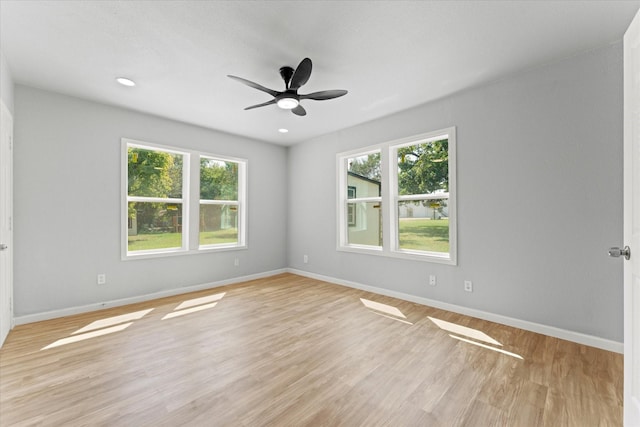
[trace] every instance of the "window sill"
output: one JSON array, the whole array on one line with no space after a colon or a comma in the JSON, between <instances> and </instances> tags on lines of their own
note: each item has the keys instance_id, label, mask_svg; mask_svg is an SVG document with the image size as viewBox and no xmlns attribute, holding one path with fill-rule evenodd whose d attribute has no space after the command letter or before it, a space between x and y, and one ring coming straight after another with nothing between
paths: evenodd
<instances>
[{"instance_id":1,"label":"window sill","mask_svg":"<svg viewBox=\"0 0 640 427\"><path fill-rule=\"evenodd\" d=\"M338 246L337 250L341 252L346 252L355 253L393 258L419 261L424 262L436 263L450 265L457 265L456 260L451 257L450 254L428 253L413 251L402 250L394 251L385 251L379 247L370 247L362 245L351 245L349 246Z\"/></svg>"},{"instance_id":2,"label":"window sill","mask_svg":"<svg viewBox=\"0 0 640 427\"><path fill-rule=\"evenodd\" d=\"M214 247L212 246L199 248L192 250L184 250L180 249L152 252L128 253L120 258L124 261L143 259L161 258L178 256L202 254L218 252L242 250L246 250L249 246L245 245L223 245Z\"/></svg>"}]
</instances>

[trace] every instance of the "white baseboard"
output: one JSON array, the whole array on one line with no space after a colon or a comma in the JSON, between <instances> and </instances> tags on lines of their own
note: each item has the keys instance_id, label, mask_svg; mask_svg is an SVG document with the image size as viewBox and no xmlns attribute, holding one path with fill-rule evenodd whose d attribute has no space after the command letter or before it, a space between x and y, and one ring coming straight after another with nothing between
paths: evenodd
<instances>
[{"instance_id":1,"label":"white baseboard","mask_svg":"<svg viewBox=\"0 0 640 427\"><path fill-rule=\"evenodd\" d=\"M513 327L597 348L618 353L624 353L623 343L605 339L581 333L501 315L421 297L409 294L371 286L359 283L295 269L289 268L285 271L290 273L339 285L345 286L420 304L478 318Z\"/></svg>"},{"instance_id":2,"label":"white baseboard","mask_svg":"<svg viewBox=\"0 0 640 427\"><path fill-rule=\"evenodd\" d=\"M623 353L624 347L622 343L572 331L475 309L372 286L291 268L284 268L276 270L187 287L183 287L144 295L68 308L21 316L13 318L15 325L19 325L114 307L202 290L268 277L287 272L298 275L391 297L482 319L538 333L613 352Z\"/></svg>"},{"instance_id":3,"label":"white baseboard","mask_svg":"<svg viewBox=\"0 0 640 427\"><path fill-rule=\"evenodd\" d=\"M197 291L215 288L223 286L272 276L288 272L288 269L279 269L266 272L232 278L214 282L191 286L183 287L137 296L104 302L96 303L85 305L15 317L14 320L16 325L31 323L56 318L77 314L126 305L171 296Z\"/></svg>"}]
</instances>

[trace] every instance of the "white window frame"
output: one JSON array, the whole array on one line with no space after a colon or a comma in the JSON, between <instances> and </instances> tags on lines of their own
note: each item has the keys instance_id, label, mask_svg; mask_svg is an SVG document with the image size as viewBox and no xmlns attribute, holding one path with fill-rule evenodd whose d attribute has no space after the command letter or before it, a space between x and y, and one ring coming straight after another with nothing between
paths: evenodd
<instances>
[{"instance_id":1,"label":"white window frame","mask_svg":"<svg viewBox=\"0 0 640 427\"><path fill-rule=\"evenodd\" d=\"M456 127L449 127L438 131L429 132L337 154L337 225L337 250L408 259L453 265L457 265L457 223L456 182ZM382 197L381 201L383 232L383 238L382 247L348 244L347 184L348 159L380 151L381 157ZM403 196L398 195L397 158L397 152L399 148L437 140L447 135L448 141L448 156L449 192ZM398 202L408 200L419 200L442 199L448 197L449 229L449 252L445 253L403 249L399 248L398 225ZM369 201L364 199L354 199L358 201ZM379 198L369 198L375 201ZM355 200L349 199L350 203Z\"/></svg>"},{"instance_id":2,"label":"white window frame","mask_svg":"<svg viewBox=\"0 0 640 427\"><path fill-rule=\"evenodd\" d=\"M364 251L366 254L370 251L379 252L383 250L384 242L384 235L383 238L383 246L377 246L348 243L349 225L349 217L348 204L353 203L380 203L382 206L382 191L380 196L374 197L358 197L350 199L348 197L347 171L349 170L348 159L358 156L365 156L371 154L380 153L381 157L381 163L383 162L384 151L378 146L373 146L365 149L357 150L339 154L337 159L338 163L339 176L338 201L338 216L339 220L338 235L338 248L346 248L351 251L358 252ZM358 221L356 208L356 223L362 225L362 221ZM383 175L382 180L384 184L385 179ZM384 211L382 213L384 222Z\"/></svg>"},{"instance_id":3,"label":"white window frame","mask_svg":"<svg viewBox=\"0 0 640 427\"><path fill-rule=\"evenodd\" d=\"M353 205L351 210L348 205L347 203L347 227L356 227L358 222L357 219L357 211ZM356 187L352 186L347 186L347 199L355 199L357 195L356 191ZM353 197L351 197L351 190L353 190Z\"/></svg>"},{"instance_id":4,"label":"white window frame","mask_svg":"<svg viewBox=\"0 0 640 427\"><path fill-rule=\"evenodd\" d=\"M200 182L200 171L199 167L201 158L228 163L234 163L238 165L238 200L209 200L200 198L200 189L198 188L198 216L201 205L210 205L233 206L237 207L238 239L238 243L227 243L204 245L200 245L199 230L198 231L198 250L212 250L229 248L246 247L245 227L240 224L246 224L246 161L242 161L238 159L232 159L228 157L224 157L199 153L198 158L198 186Z\"/></svg>"},{"instance_id":5,"label":"white window frame","mask_svg":"<svg viewBox=\"0 0 640 427\"><path fill-rule=\"evenodd\" d=\"M121 260L127 260L152 258L200 253L214 251L242 250L247 248L247 178L248 160L210 153L126 138L121 138ZM219 201L225 204L235 204L238 209L238 242L199 246L200 166L200 156L226 162L233 162L238 164L238 201ZM183 155L182 192L182 198L159 198L132 196L128 195L128 147L142 148ZM175 203L182 203L182 246L178 248L170 248L128 252L128 202L142 202Z\"/></svg>"}]
</instances>

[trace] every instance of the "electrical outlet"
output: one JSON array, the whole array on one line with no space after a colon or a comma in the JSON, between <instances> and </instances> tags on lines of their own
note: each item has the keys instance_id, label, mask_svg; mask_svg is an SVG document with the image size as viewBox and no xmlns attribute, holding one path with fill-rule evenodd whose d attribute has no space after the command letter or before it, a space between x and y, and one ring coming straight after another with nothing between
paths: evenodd
<instances>
[{"instance_id":1,"label":"electrical outlet","mask_svg":"<svg viewBox=\"0 0 640 427\"><path fill-rule=\"evenodd\" d=\"M235 258L234 261L234 266L238 267L240 263L239 258Z\"/></svg>"},{"instance_id":2,"label":"electrical outlet","mask_svg":"<svg viewBox=\"0 0 640 427\"><path fill-rule=\"evenodd\" d=\"M473 285L471 281L464 281L464 290L468 292L473 292Z\"/></svg>"},{"instance_id":3,"label":"electrical outlet","mask_svg":"<svg viewBox=\"0 0 640 427\"><path fill-rule=\"evenodd\" d=\"M303 255L303 261L305 264L308 263L308 255L304 254L306 255Z\"/></svg>"},{"instance_id":4,"label":"electrical outlet","mask_svg":"<svg viewBox=\"0 0 640 427\"><path fill-rule=\"evenodd\" d=\"M436 276L434 275L430 275L429 278L429 284L432 286L436 286Z\"/></svg>"},{"instance_id":5,"label":"electrical outlet","mask_svg":"<svg viewBox=\"0 0 640 427\"><path fill-rule=\"evenodd\" d=\"M106 274L102 273L104 274L98 274L97 277L97 284L100 285L106 284Z\"/></svg>"}]
</instances>

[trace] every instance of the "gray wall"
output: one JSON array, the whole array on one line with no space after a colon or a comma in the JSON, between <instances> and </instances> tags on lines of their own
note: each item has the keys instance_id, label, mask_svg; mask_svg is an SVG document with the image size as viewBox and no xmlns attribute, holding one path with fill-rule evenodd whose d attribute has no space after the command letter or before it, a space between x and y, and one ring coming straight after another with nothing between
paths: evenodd
<instances>
[{"instance_id":1,"label":"gray wall","mask_svg":"<svg viewBox=\"0 0 640 427\"><path fill-rule=\"evenodd\" d=\"M0 98L4 103L7 108L8 108L12 115L14 114L14 85L9 67L3 54L0 50Z\"/></svg>"},{"instance_id":2,"label":"gray wall","mask_svg":"<svg viewBox=\"0 0 640 427\"><path fill-rule=\"evenodd\" d=\"M15 95L15 277L14 281L15 315L21 316L143 295L279 269L286 267L286 208L287 152L285 148L143 114L17 85ZM187 148L248 159L248 250L243 250L124 261L120 259L121 173L120 169L121 137ZM96 285L97 273L107 273L107 285ZM234 267L234 257L240 258L240 267Z\"/></svg>"},{"instance_id":3,"label":"gray wall","mask_svg":"<svg viewBox=\"0 0 640 427\"><path fill-rule=\"evenodd\" d=\"M15 95L15 316L20 316L153 293L289 267L622 342L622 262L606 258L606 248L622 242L622 45L617 44L541 67L404 112L303 143L289 149L168 120L17 85ZM450 266L336 251L336 185L335 154L340 152L453 125L458 129L458 266ZM120 261L120 137L179 146L249 159L249 250L130 261ZM96 286L96 273L107 273L107 285ZM474 293L463 292L463 279L474 281ZM437 274L438 286L428 286L428 274ZM3 97L7 94L3 61ZM241 258L241 267L233 267L234 257ZM302 263L304 253L309 255L309 264Z\"/></svg>"},{"instance_id":4,"label":"gray wall","mask_svg":"<svg viewBox=\"0 0 640 427\"><path fill-rule=\"evenodd\" d=\"M622 262L606 258L607 247L622 243L622 44L620 43L538 68L410 110L294 146L289 151L289 267L559 328L623 342ZM446 127L457 126L458 162L458 267L336 251L336 153ZM463 292L463 280L473 280L474 293ZM428 286L428 274L437 274L438 286ZM309 255L309 264L303 264L303 254Z\"/></svg>"}]
</instances>

